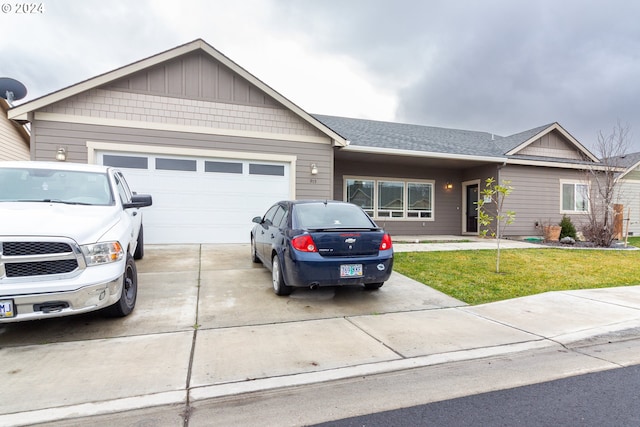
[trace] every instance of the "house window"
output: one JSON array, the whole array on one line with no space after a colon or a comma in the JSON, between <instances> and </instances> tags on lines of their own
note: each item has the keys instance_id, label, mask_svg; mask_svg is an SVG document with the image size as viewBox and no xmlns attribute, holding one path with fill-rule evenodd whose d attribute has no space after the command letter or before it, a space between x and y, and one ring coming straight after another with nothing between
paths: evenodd
<instances>
[{"instance_id":1,"label":"house window","mask_svg":"<svg viewBox=\"0 0 640 427\"><path fill-rule=\"evenodd\" d=\"M359 206L372 217L374 216L374 193L375 181L371 180L349 179L346 182L346 201L355 204Z\"/></svg>"},{"instance_id":2,"label":"house window","mask_svg":"<svg viewBox=\"0 0 640 427\"><path fill-rule=\"evenodd\" d=\"M562 211L567 212L586 212L589 210L588 193L588 185L575 183L562 183L562 193L561 197L562 201Z\"/></svg>"},{"instance_id":3,"label":"house window","mask_svg":"<svg viewBox=\"0 0 640 427\"><path fill-rule=\"evenodd\" d=\"M433 182L427 181L384 180L353 178L346 178L345 183L345 200L359 206L373 218L424 219L433 219Z\"/></svg>"},{"instance_id":4,"label":"house window","mask_svg":"<svg viewBox=\"0 0 640 427\"><path fill-rule=\"evenodd\" d=\"M432 212L432 185L425 183L416 183L410 182L407 185L408 198L407 213L408 218L431 218Z\"/></svg>"},{"instance_id":5,"label":"house window","mask_svg":"<svg viewBox=\"0 0 640 427\"><path fill-rule=\"evenodd\" d=\"M402 218L404 214L404 192L405 186L404 182L388 181L378 181L377 192L377 217L385 217Z\"/></svg>"}]
</instances>

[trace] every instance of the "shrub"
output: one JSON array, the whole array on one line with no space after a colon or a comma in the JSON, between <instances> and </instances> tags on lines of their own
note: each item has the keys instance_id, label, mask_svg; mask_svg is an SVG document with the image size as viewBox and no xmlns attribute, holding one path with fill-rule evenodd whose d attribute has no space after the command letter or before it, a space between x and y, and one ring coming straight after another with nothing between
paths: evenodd
<instances>
[{"instance_id":1,"label":"shrub","mask_svg":"<svg viewBox=\"0 0 640 427\"><path fill-rule=\"evenodd\" d=\"M560 223L561 228L560 239L566 237L570 237L575 240L577 239L576 229L570 218L566 214L564 214Z\"/></svg>"}]
</instances>

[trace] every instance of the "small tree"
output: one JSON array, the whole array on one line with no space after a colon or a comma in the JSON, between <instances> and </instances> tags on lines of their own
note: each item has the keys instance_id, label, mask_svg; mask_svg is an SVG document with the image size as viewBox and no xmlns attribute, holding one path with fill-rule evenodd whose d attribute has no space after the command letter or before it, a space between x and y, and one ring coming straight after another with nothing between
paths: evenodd
<instances>
[{"instance_id":1,"label":"small tree","mask_svg":"<svg viewBox=\"0 0 640 427\"><path fill-rule=\"evenodd\" d=\"M564 214L560 223L561 228L560 239L565 237L569 237L575 240L577 237L577 232L573 223L570 217Z\"/></svg>"},{"instance_id":2,"label":"small tree","mask_svg":"<svg viewBox=\"0 0 640 427\"><path fill-rule=\"evenodd\" d=\"M504 210L504 202L507 196L509 196L513 190L511 186L511 181L505 179L500 185L492 176L485 181L485 187L480 194L481 196L477 203L478 221L482 228L479 234L485 237L489 234L497 240L496 274L500 272L500 241L506 227L515 221L515 212L511 210Z\"/></svg>"},{"instance_id":3,"label":"small tree","mask_svg":"<svg viewBox=\"0 0 640 427\"><path fill-rule=\"evenodd\" d=\"M587 180L590 185L588 197L589 201L588 220L583 229L584 237L597 246L609 247L615 238L614 223L614 207L618 184L617 177L623 169L623 160L630 144L629 131L629 126L623 126L618 122L610 135L606 136L600 130L596 147L600 162L593 165L587 169Z\"/></svg>"}]
</instances>

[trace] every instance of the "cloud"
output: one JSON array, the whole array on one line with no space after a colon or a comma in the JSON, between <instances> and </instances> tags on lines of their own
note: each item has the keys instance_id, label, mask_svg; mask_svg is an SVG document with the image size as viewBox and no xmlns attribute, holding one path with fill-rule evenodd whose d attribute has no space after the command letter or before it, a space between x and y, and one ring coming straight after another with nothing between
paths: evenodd
<instances>
[{"instance_id":1,"label":"cloud","mask_svg":"<svg viewBox=\"0 0 640 427\"><path fill-rule=\"evenodd\" d=\"M0 14L4 37L0 39L0 54L3 58L2 75L21 80L29 89L29 100L158 53L200 37L308 112L407 122L490 132L507 135L556 121L587 146L592 146L599 130L608 133L618 121L631 124L632 134L640 135L639 94L640 78L640 3L612 0L606 3L574 0L552 1L396 0L246 0L240 1L170 0L47 0L43 15ZM640 141L635 139L633 149L640 151Z\"/></svg>"}]
</instances>

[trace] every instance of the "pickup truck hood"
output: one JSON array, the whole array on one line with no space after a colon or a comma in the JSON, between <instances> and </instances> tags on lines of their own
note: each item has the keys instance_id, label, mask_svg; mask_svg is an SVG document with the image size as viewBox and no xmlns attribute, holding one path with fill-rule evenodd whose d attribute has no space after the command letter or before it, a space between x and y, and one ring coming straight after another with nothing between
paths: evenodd
<instances>
[{"instance_id":1,"label":"pickup truck hood","mask_svg":"<svg viewBox=\"0 0 640 427\"><path fill-rule=\"evenodd\" d=\"M0 207L0 236L59 236L72 238L79 244L95 243L120 220L119 207L115 206L87 206L40 202L35 203L27 202L1 202Z\"/></svg>"}]
</instances>

